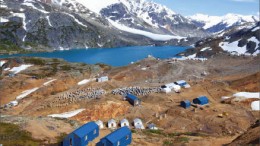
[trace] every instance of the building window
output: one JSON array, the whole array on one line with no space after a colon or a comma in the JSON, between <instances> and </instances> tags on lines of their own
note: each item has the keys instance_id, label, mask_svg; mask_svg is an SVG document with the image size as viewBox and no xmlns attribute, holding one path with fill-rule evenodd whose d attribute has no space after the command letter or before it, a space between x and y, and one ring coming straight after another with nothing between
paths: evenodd
<instances>
[{"instance_id":1,"label":"building window","mask_svg":"<svg viewBox=\"0 0 260 146\"><path fill-rule=\"evenodd\" d=\"M127 141L129 139L129 135L127 135L126 138Z\"/></svg>"},{"instance_id":2,"label":"building window","mask_svg":"<svg viewBox=\"0 0 260 146\"><path fill-rule=\"evenodd\" d=\"M88 136L86 134L85 139L86 142L88 140Z\"/></svg>"},{"instance_id":3,"label":"building window","mask_svg":"<svg viewBox=\"0 0 260 146\"><path fill-rule=\"evenodd\" d=\"M96 128L93 133L94 134L96 134L97 133Z\"/></svg>"},{"instance_id":4,"label":"building window","mask_svg":"<svg viewBox=\"0 0 260 146\"><path fill-rule=\"evenodd\" d=\"M120 141L118 141L117 144L117 146L120 146Z\"/></svg>"}]
</instances>

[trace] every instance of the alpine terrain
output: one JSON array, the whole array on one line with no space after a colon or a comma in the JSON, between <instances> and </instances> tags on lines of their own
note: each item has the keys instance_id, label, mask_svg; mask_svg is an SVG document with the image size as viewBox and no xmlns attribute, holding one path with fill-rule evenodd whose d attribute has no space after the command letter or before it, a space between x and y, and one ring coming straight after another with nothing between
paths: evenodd
<instances>
[{"instance_id":1,"label":"alpine terrain","mask_svg":"<svg viewBox=\"0 0 260 146\"><path fill-rule=\"evenodd\" d=\"M22 48L28 50L35 50L42 51L58 49L59 50L77 48L117 47L122 46L145 45L182 45L186 46L191 44L199 39L209 34L184 17L159 4L142 0L128 1L130 0L110 0L97 5L100 7L95 7L95 2L88 0L15 0L2 0L0 10L1 19L0 24L1 29L0 32L1 50L5 50L9 48Z\"/></svg>"}]
</instances>

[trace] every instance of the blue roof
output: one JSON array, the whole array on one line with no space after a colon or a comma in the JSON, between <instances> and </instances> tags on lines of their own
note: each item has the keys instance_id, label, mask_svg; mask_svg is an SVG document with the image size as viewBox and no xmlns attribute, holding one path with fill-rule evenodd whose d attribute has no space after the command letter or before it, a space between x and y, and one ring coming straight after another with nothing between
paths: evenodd
<instances>
[{"instance_id":1,"label":"blue roof","mask_svg":"<svg viewBox=\"0 0 260 146\"><path fill-rule=\"evenodd\" d=\"M139 100L137 97L131 94L127 94L126 97L134 101L135 100Z\"/></svg>"},{"instance_id":2,"label":"blue roof","mask_svg":"<svg viewBox=\"0 0 260 146\"><path fill-rule=\"evenodd\" d=\"M74 131L73 132L74 134L81 138L85 136L89 133L93 131L97 128L98 128L98 125L94 122L91 122L87 123L82 126Z\"/></svg>"},{"instance_id":3,"label":"blue roof","mask_svg":"<svg viewBox=\"0 0 260 146\"><path fill-rule=\"evenodd\" d=\"M106 139L112 143L116 143L118 141L123 137L124 137L130 133L131 133L130 129L126 127L123 127L111 133L104 138Z\"/></svg>"},{"instance_id":4,"label":"blue roof","mask_svg":"<svg viewBox=\"0 0 260 146\"><path fill-rule=\"evenodd\" d=\"M193 102L193 103L198 104L205 105L203 104L208 104L209 101L207 97L205 96L201 96L199 97L194 99Z\"/></svg>"}]
</instances>

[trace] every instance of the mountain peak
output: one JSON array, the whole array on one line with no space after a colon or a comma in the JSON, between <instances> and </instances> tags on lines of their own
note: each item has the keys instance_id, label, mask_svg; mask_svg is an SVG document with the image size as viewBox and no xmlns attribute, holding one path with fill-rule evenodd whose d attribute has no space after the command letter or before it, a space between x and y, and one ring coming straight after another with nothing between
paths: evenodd
<instances>
[{"instance_id":1,"label":"mountain peak","mask_svg":"<svg viewBox=\"0 0 260 146\"><path fill-rule=\"evenodd\" d=\"M228 14L221 16L211 16L203 14L196 14L192 16L186 17L190 20L199 26L211 32L216 33L224 30L237 25L242 25L246 23L256 23L260 19L253 15L243 15L231 13L228 13Z\"/></svg>"}]
</instances>

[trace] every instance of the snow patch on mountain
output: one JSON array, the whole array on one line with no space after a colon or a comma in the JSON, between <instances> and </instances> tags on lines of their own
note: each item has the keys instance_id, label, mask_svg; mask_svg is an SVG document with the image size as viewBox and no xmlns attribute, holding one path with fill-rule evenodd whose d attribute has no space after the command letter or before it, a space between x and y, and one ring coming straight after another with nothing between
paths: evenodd
<instances>
[{"instance_id":1,"label":"snow patch on mountain","mask_svg":"<svg viewBox=\"0 0 260 146\"><path fill-rule=\"evenodd\" d=\"M30 7L41 12L46 14L50 12L48 12L42 9L40 9L34 6L32 2L34 1L26 1L26 2L22 4L22 5Z\"/></svg>"},{"instance_id":2,"label":"snow patch on mountain","mask_svg":"<svg viewBox=\"0 0 260 146\"><path fill-rule=\"evenodd\" d=\"M85 28L89 27L85 25L77 19L76 20L75 16L71 15L73 14L65 13L66 14L73 18L75 22L82 26L87 27Z\"/></svg>"},{"instance_id":3,"label":"snow patch on mountain","mask_svg":"<svg viewBox=\"0 0 260 146\"><path fill-rule=\"evenodd\" d=\"M47 116L51 117L64 118L69 118L74 116L85 110L86 109L79 109L77 110L71 111L58 114L53 114Z\"/></svg>"},{"instance_id":4,"label":"snow patch on mountain","mask_svg":"<svg viewBox=\"0 0 260 146\"><path fill-rule=\"evenodd\" d=\"M50 27L53 27L50 21L49 16L46 16L46 18Z\"/></svg>"},{"instance_id":5,"label":"snow patch on mountain","mask_svg":"<svg viewBox=\"0 0 260 146\"><path fill-rule=\"evenodd\" d=\"M24 70L25 70L30 67L34 65L30 65L22 64L21 66L17 67L13 67L10 71L14 73L15 74L16 74Z\"/></svg>"},{"instance_id":6,"label":"snow patch on mountain","mask_svg":"<svg viewBox=\"0 0 260 146\"><path fill-rule=\"evenodd\" d=\"M175 36L171 35L167 35L157 34L141 30L131 28L123 25L117 22L111 21L113 20L108 19L108 20L112 25L120 30L131 33L145 36L150 38L154 40L163 41L165 41L173 39L182 39L186 37Z\"/></svg>"}]
</instances>

